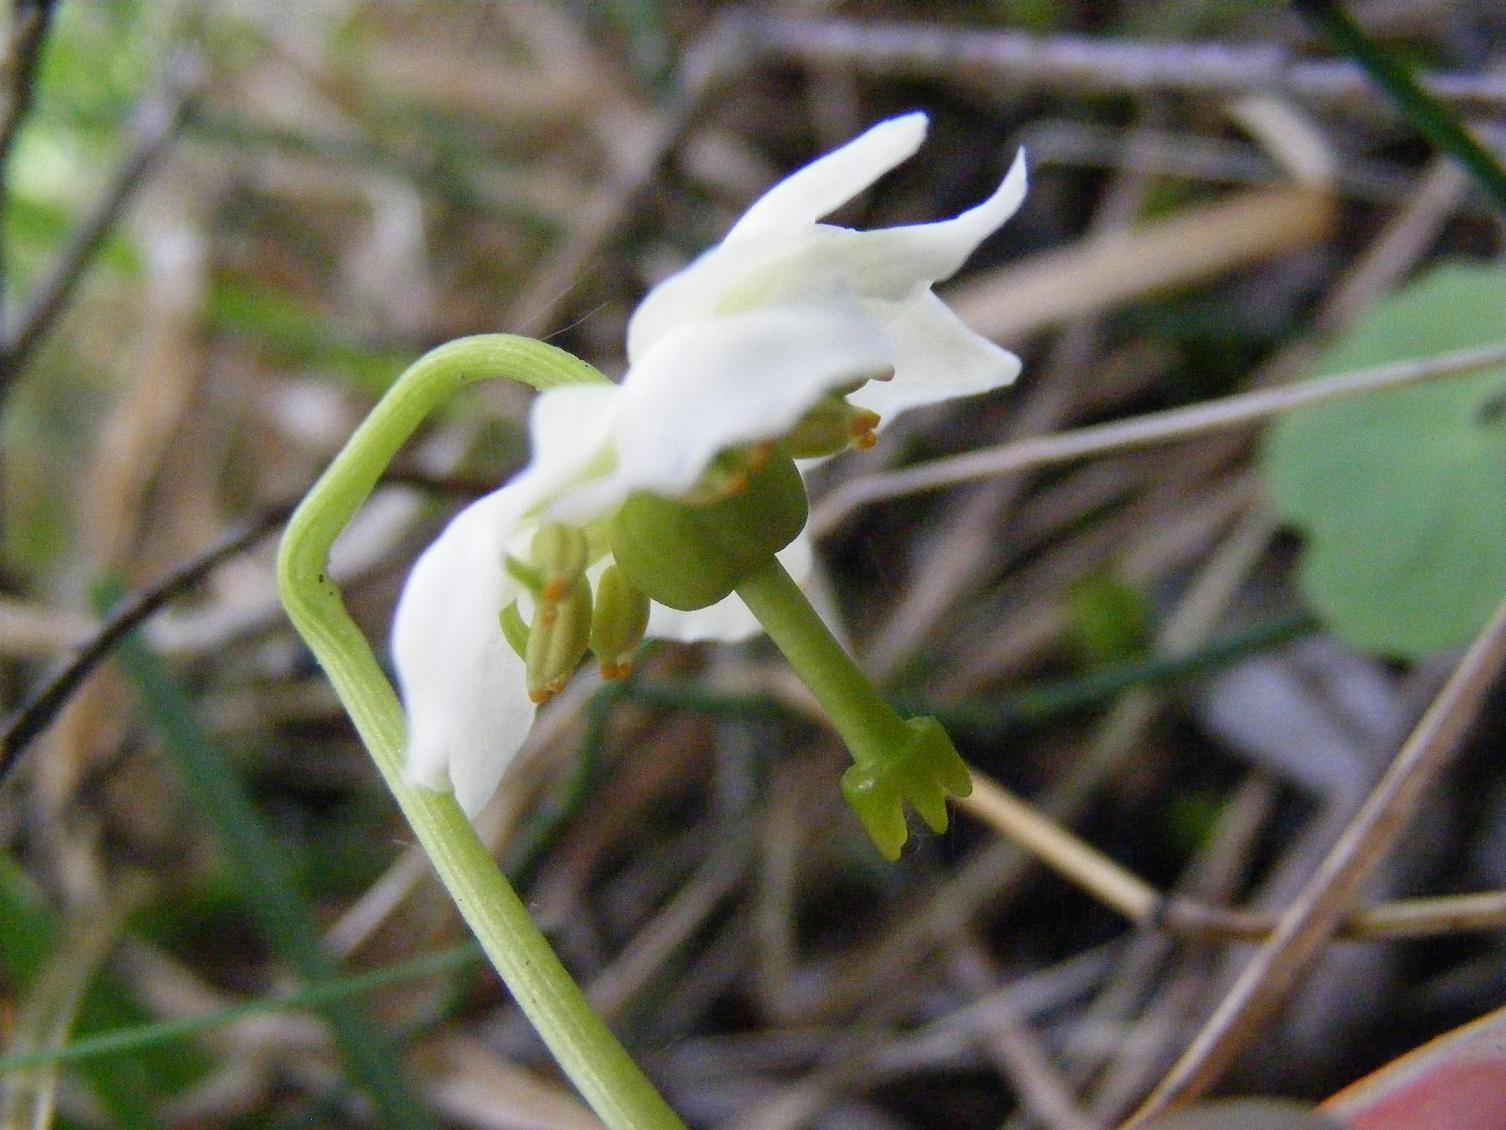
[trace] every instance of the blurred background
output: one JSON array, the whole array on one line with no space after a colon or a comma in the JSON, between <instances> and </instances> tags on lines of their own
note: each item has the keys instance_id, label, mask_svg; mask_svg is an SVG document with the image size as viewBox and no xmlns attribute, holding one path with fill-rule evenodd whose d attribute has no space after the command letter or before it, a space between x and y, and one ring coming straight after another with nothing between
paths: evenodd
<instances>
[{"instance_id":1,"label":"blurred background","mask_svg":"<svg viewBox=\"0 0 1506 1130\"><path fill-rule=\"evenodd\" d=\"M462 929L326 683L279 610L272 569L280 523L385 388L422 351L462 334L505 330L544 338L620 376L626 320L647 288L709 245L776 179L880 119L919 107L933 123L923 152L833 218L862 228L946 218L988 195L1023 145L1033 181L1025 207L941 291L968 323L1025 359L1014 388L903 419L873 451L833 461L812 480L820 600L864 667L900 705L941 716L969 762L1162 890L1270 917L1302 891L1506 589L1500 368L1471 381L1469 470L1386 462L1417 489L1393 506L1385 470L1337 475L1321 457L1356 440L1345 415L1263 442L1259 427L1205 428L1164 446L987 468L970 482L900 493L887 471L1321 375L1506 340L1500 210L1354 63L1285 7L1242 0L710 3L655 0L324 0L290 6L243 0L13 0L0 131L0 705L7 720L0 805L0 1023L4 1125L91 1127L593 1126ZM768 644L650 648L632 682L606 689L587 671L548 709L480 828L571 969L672 1104L696 1127L1110 1127L1128 1114L1187 1044L1251 956L1250 936L1126 917L1017 850L997 815L973 804L890 866L876 855L837 792L846 754ZM1315 1100L1436 1033L1506 1002L1500 922L1489 929L1329 945L1216 1085ZM460 395L416 438L340 545L335 570L353 614L378 643L411 560L461 504L496 485L525 459L526 390L490 385ZM1473 734L1413 810L1405 837L1371 869L1365 901L1506 888L1506 792L1498 767L1502 702L1480 691ZM1506 11L1487 0L1357 0L1349 10L1389 53L1428 74L1450 113L1499 154L1506 139ZM112 606L137 630L57 681ZM1360 514L1316 566L1311 511ZM1451 442L1387 417L1379 426L1404 451L1452 450ZM1377 580L1375 545L1407 552Z\"/></svg>"}]
</instances>

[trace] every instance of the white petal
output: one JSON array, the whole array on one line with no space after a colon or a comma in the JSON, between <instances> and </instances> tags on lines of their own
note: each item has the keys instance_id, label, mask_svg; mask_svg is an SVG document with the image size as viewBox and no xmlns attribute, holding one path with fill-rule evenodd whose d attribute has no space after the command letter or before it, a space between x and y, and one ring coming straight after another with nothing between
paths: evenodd
<instances>
[{"instance_id":1,"label":"white petal","mask_svg":"<svg viewBox=\"0 0 1506 1130\"><path fill-rule=\"evenodd\" d=\"M525 739L535 711L527 697L522 663L499 632L498 614L517 594L517 585L501 566L504 552L518 528L528 499L511 484L462 510L418 560L403 589L394 618L392 653L408 721L406 773L413 782L435 789L453 788L463 809L472 816L491 797L506 766Z\"/></svg>"},{"instance_id":2,"label":"white petal","mask_svg":"<svg viewBox=\"0 0 1506 1130\"><path fill-rule=\"evenodd\" d=\"M759 633L763 628L740 598L734 593L708 608L692 611L681 611L658 605L652 606L647 636L687 642L710 640L735 642L747 639ZM808 533L803 530L793 541L776 555L785 568L797 582L803 582L810 574L813 561L812 545Z\"/></svg>"},{"instance_id":3,"label":"white petal","mask_svg":"<svg viewBox=\"0 0 1506 1130\"><path fill-rule=\"evenodd\" d=\"M892 351L881 328L854 306L811 306L772 308L695 323L666 337L625 377L618 435L617 491L645 489L672 496L688 491L720 449L785 435L826 390L886 368Z\"/></svg>"},{"instance_id":4,"label":"white petal","mask_svg":"<svg viewBox=\"0 0 1506 1130\"><path fill-rule=\"evenodd\" d=\"M882 122L839 149L818 159L776 185L749 209L723 240L680 271L656 285L637 307L628 326L627 355L634 365L667 333L690 322L721 313L731 313L760 304L758 295L747 292L787 282L791 271L809 270L810 257L804 254L815 236L816 221L840 206L915 152L926 134L926 115L917 112ZM735 310L726 309L728 293L743 291Z\"/></svg>"},{"instance_id":5,"label":"white petal","mask_svg":"<svg viewBox=\"0 0 1506 1130\"><path fill-rule=\"evenodd\" d=\"M878 123L850 142L812 162L775 185L751 207L725 237L725 243L788 233L816 222L860 193L883 175L915 153L926 135L927 119L925 113L915 112Z\"/></svg>"},{"instance_id":6,"label":"white petal","mask_svg":"<svg viewBox=\"0 0 1506 1130\"><path fill-rule=\"evenodd\" d=\"M627 328L627 354L630 366L638 364L665 336L698 320L741 312L763 305L770 305L779 287L789 289L792 272L807 271L812 243L824 243L821 233L830 230L847 231L810 225L796 231L759 240L717 244L653 288L634 311Z\"/></svg>"},{"instance_id":7,"label":"white petal","mask_svg":"<svg viewBox=\"0 0 1506 1130\"><path fill-rule=\"evenodd\" d=\"M821 226L814 230L823 240L813 239L798 251L798 257L778 264L782 277L817 292L841 289L870 298L897 300L956 273L976 248L1014 214L1023 200L1026 189L1026 167L1022 151L1002 183L988 199L951 220L865 231ZM778 301L794 301L792 293L778 293Z\"/></svg>"},{"instance_id":8,"label":"white petal","mask_svg":"<svg viewBox=\"0 0 1506 1130\"><path fill-rule=\"evenodd\" d=\"M575 384L546 389L535 398L530 413L530 463L506 487L521 501L520 514L536 508L577 483L610 469L613 433L617 421L622 390L617 385Z\"/></svg>"},{"instance_id":9,"label":"white petal","mask_svg":"<svg viewBox=\"0 0 1506 1130\"><path fill-rule=\"evenodd\" d=\"M609 458L620 393L618 386L571 385L548 390L536 398L529 418L533 457L527 467L505 486L462 510L418 559L404 587L393 620L392 653L408 719L406 771L411 780L431 788L453 789L462 808L473 816L493 794L506 767L527 735L536 709L527 697L524 666L501 634L498 618L503 608L521 595L518 584L504 569L504 556L527 538L531 513L568 487L601 470Z\"/></svg>"},{"instance_id":10,"label":"white petal","mask_svg":"<svg viewBox=\"0 0 1506 1130\"><path fill-rule=\"evenodd\" d=\"M894 347L895 378L886 382L871 381L849 397L850 402L878 413L885 424L907 409L988 391L1013 382L1021 368L1019 358L970 330L944 302L927 289L901 303L885 304L890 313L885 327Z\"/></svg>"},{"instance_id":11,"label":"white petal","mask_svg":"<svg viewBox=\"0 0 1506 1130\"><path fill-rule=\"evenodd\" d=\"M897 245L893 250L893 255L908 254L926 264L923 277L930 282L945 280L956 272L979 245L1013 216L1023 202L1027 189L1027 169L1025 153L1021 149L1001 183L991 196L979 204L950 220L885 229L866 234Z\"/></svg>"}]
</instances>

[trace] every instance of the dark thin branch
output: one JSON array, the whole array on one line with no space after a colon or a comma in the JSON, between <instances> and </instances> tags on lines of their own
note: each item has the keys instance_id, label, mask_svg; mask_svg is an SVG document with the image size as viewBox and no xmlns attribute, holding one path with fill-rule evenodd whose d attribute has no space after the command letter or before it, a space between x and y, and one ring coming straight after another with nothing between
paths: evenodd
<instances>
[{"instance_id":1,"label":"dark thin branch","mask_svg":"<svg viewBox=\"0 0 1506 1130\"><path fill-rule=\"evenodd\" d=\"M88 639L41 681L0 729L0 783L6 779L29 744L51 724L81 684L129 634L176 597L189 590L225 562L244 552L286 522L302 497L276 504L239 529L231 532L198 556L116 605ZM445 478L396 469L384 476L385 483L415 487L432 493L471 497L492 489L496 483L463 477Z\"/></svg>"},{"instance_id":2,"label":"dark thin branch","mask_svg":"<svg viewBox=\"0 0 1506 1130\"><path fill-rule=\"evenodd\" d=\"M74 692L124 637L177 596L195 585L220 565L243 552L285 522L297 503L286 503L270 509L249 524L229 534L205 553L118 604L102 622L94 635L37 686L0 730L0 783L10 774L27 745L52 723Z\"/></svg>"},{"instance_id":3,"label":"dark thin branch","mask_svg":"<svg viewBox=\"0 0 1506 1130\"><path fill-rule=\"evenodd\" d=\"M0 122L0 168L5 163L18 133L34 101L37 71L56 5L55 0L17 0L3 67L7 98L6 108Z\"/></svg>"},{"instance_id":4,"label":"dark thin branch","mask_svg":"<svg viewBox=\"0 0 1506 1130\"><path fill-rule=\"evenodd\" d=\"M37 72L55 8L55 0L16 0L3 66L6 103L0 122L0 217L6 213L9 196L8 163L14 143L35 99ZM0 309L2 309L5 285L4 243L0 239ZM3 329L3 315L0 315L0 329Z\"/></svg>"},{"instance_id":5,"label":"dark thin branch","mask_svg":"<svg viewBox=\"0 0 1506 1130\"><path fill-rule=\"evenodd\" d=\"M144 103L135 114L134 146L56 264L51 274L37 286L5 347L0 369L0 397L26 363L31 354L65 307L81 278L115 225L128 202L168 151L191 111L192 98L181 82L172 82L167 93Z\"/></svg>"}]
</instances>

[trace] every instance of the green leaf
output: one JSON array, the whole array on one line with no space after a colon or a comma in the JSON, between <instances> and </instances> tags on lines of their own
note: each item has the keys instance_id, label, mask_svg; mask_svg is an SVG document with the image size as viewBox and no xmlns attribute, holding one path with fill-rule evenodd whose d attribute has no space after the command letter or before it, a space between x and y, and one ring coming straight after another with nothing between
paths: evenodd
<instances>
[{"instance_id":1,"label":"green leaf","mask_svg":"<svg viewBox=\"0 0 1506 1130\"><path fill-rule=\"evenodd\" d=\"M1480 630L1506 591L1506 369L1497 369L1294 412L1270 429L1263 449L1263 468L1270 497L1279 515L1303 530L1307 540L1299 576L1304 594L1331 630L1361 650L1414 659L1466 643ZM1438 267L1374 308L1320 357L1315 377L1506 342L1506 271L1485 264L1458 262Z\"/></svg>"}]
</instances>

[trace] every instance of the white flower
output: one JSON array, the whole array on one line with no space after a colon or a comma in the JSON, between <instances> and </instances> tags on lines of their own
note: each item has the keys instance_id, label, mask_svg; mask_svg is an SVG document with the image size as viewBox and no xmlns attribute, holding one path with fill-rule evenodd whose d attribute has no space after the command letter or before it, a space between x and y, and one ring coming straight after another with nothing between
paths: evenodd
<instances>
[{"instance_id":1,"label":"white flower","mask_svg":"<svg viewBox=\"0 0 1506 1130\"><path fill-rule=\"evenodd\" d=\"M867 380L847 401L887 418L910 408L997 388L1017 375L1019 360L966 328L930 290L1017 210L1025 191L1025 166L1019 158L992 197L952 220L862 232L817 222L916 151L926 132L926 116L917 112L884 122L777 184L755 203L719 244L649 292L628 325L628 372L620 385L575 385L547 390L535 399L530 420L532 462L509 483L463 510L415 564L397 608L391 647L408 715L407 768L415 783L454 791L463 809L472 815L489 799L533 721L523 662L502 636L497 617L516 600L531 608L531 598L504 559L526 557L540 523L559 520L588 531L597 576L610 552L601 535L607 521L634 490L681 498L697 489L718 453L784 437L826 396ZM758 627L736 596L693 613L654 607L647 633L675 639L742 638ZM810 552L802 537L779 555L798 577Z\"/></svg>"}]
</instances>

